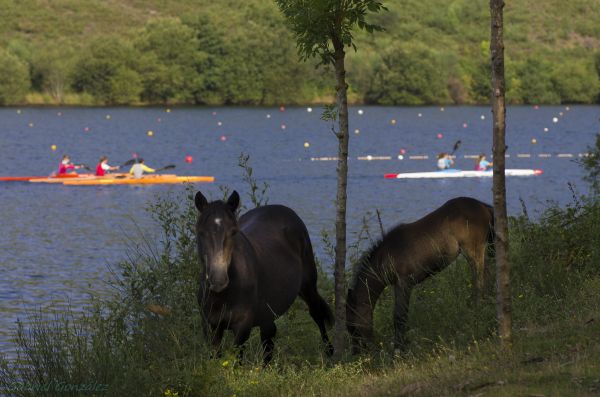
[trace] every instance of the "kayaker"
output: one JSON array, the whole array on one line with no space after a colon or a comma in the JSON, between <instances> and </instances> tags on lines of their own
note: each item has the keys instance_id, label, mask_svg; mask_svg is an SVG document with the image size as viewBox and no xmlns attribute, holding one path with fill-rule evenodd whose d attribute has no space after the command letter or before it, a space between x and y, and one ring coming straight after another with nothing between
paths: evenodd
<instances>
[{"instance_id":1,"label":"kayaker","mask_svg":"<svg viewBox=\"0 0 600 397\"><path fill-rule=\"evenodd\" d=\"M97 164L95 176L105 176L106 173L112 171L117 170L121 167L117 166L111 166L108 164L108 160L107 156L101 156L101 157L98 164Z\"/></svg>"},{"instance_id":2,"label":"kayaker","mask_svg":"<svg viewBox=\"0 0 600 397\"><path fill-rule=\"evenodd\" d=\"M480 154L478 157L475 168L476 171L486 171L493 166L493 163L486 160L486 156L484 154Z\"/></svg>"},{"instance_id":3,"label":"kayaker","mask_svg":"<svg viewBox=\"0 0 600 397\"><path fill-rule=\"evenodd\" d=\"M61 175L67 174L70 170L78 169L82 167L83 166L71 164L70 158L66 153L63 157L58 169L58 174Z\"/></svg>"},{"instance_id":4,"label":"kayaker","mask_svg":"<svg viewBox=\"0 0 600 397\"><path fill-rule=\"evenodd\" d=\"M439 154L438 155L437 168L440 170L449 169L453 164L454 166L454 162L451 157L447 152L443 152Z\"/></svg>"},{"instance_id":5,"label":"kayaker","mask_svg":"<svg viewBox=\"0 0 600 397\"><path fill-rule=\"evenodd\" d=\"M135 178L141 178L144 172L150 173L154 173L155 171L156 170L149 167L144 164L144 159L142 158L138 158L138 162L132 166L128 174L132 174Z\"/></svg>"}]
</instances>

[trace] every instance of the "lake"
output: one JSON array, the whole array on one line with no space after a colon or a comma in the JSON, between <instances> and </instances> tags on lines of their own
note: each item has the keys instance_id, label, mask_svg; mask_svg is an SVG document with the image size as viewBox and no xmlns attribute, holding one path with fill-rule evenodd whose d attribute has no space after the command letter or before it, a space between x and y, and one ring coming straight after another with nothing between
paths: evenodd
<instances>
[{"instance_id":1,"label":"lake","mask_svg":"<svg viewBox=\"0 0 600 397\"><path fill-rule=\"evenodd\" d=\"M216 183L196 185L205 193L220 199L219 184L237 189L248 206L247 190L237 161L241 152L248 153L257 180L269 183L269 203L282 203L295 209L307 224L317 254L327 268L332 266L319 237L323 230L333 233L335 216L336 162L313 159L337 156L337 140L331 132L331 125L320 120L321 108L234 108L6 108L0 109L0 175L47 175L56 169L63 153L68 153L74 162L95 166L100 155L108 155L112 165L124 162L137 154L153 168L175 163L179 175L214 175ZM15 320L33 309L60 309L69 304L76 309L84 306L90 294L102 293L109 266L125 258L130 243L143 240L156 241L158 232L145 208L161 194L182 192L184 186L69 186L0 181L0 265L4 274L0 281L0 350L9 349L8 332ZM435 180L384 180L384 173L434 170L437 152L450 151L457 140L463 141L456 158L457 168L473 169L474 159L464 157L492 151L491 111L484 107L353 107L350 111L351 138L348 213L349 243L354 239L364 215L379 208L385 228L419 218L455 196L471 196L491 203L492 178L474 178ZM543 176L507 178L508 212L515 215L522 211L521 199L531 216L538 216L551 201L563 205L573 199L567 183L573 183L580 192L586 192L582 169L573 161L591 145L600 129L598 106L508 107L507 120L508 168L543 168ZM193 163L185 163L185 156L193 156ZM358 160L368 156L385 160ZM377 227L375 219L371 216L370 225Z\"/></svg>"}]
</instances>

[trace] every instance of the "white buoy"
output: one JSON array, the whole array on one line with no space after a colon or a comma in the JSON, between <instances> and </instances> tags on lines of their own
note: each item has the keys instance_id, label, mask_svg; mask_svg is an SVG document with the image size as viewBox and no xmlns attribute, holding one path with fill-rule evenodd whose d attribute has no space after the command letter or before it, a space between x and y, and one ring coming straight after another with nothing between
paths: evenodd
<instances>
[{"instance_id":1,"label":"white buoy","mask_svg":"<svg viewBox=\"0 0 600 397\"><path fill-rule=\"evenodd\" d=\"M271 117L270 113L269 115L268 113L266 116L267 119L270 119Z\"/></svg>"},{"instance_id":2,"label":"white buoy","mask_svg":"<svg viewBox=\"0 0 600 397\"><path fill-rule=\"evenodd\" d=\"M361 109L359 109L358 112L359 115L363 115L364 113L365 112Z\"/></svg>"},{"instance_id":3,"label":"white buoy","mask_svg":"<svg viewBox=\"0 0 600 397\"><path fill-rule=\"evenodd\" d=\"M552 119L553 123L557 123L558 121L558 119L559 118L555 117Z\"/></svg>"},{"instance_id":4,"label":"white buoy","mask_svg":"<svg viewBox=\"0 0 600 397\"><path fill-rule=\"evenodd\" d=\"M399 155L398 156L398 160L403 160L404 158L405 157L401 154Z\"/></svg>"},{"instance_id":5,"label":"white buoy","mask_svg":"<svg viewBox=\"0 0 600 397\"><path fill-rule=\"evenodd\" d=\"M549 130L546 126L544 129L544 132L548 132Z\"/></svg>"},{"instance_id":6,"label":"white buoy","mask_svg":"<svg viewBox=\"0 0 600 397\"><path fill-rule=\"evenodd\" d=\"M418 117L422 117L422 113L418 113Z\"/></svg>"},{"instance_id":7,"label":"white buoy","mask_svg":"<svg viewBox=\"0 0 600 397\"><path fill-rule=\"evenodd\" d=\"M354 133L357 134L361 133L360 132L360 130L359 129L355 129Z\"/></svg>"},{"instance_id":8,"label":"white buoy","mask_svg":"<svg viewBox=\"0 0 600 397\"><path fill-rule=\"evenodd\" d=\"M485 115L482 115L480 116L481 120L485 120Z\"/></svg>"},{"instance_id":9,"label":"white buoy","mask_svg":"<svg viewBox=\"0 0 600 397\"><path fill-rule=\"evenodd\" d=\"M310 107L308 107L307 110L307 112L310 112L308 113L312 112L313 109Z\"/></svg>"}]
</instances>

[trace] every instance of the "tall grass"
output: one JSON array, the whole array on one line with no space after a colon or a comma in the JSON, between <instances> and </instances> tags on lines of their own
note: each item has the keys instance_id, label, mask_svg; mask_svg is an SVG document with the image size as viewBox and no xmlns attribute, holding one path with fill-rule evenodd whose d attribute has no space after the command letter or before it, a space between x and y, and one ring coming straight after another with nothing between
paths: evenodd
<instances>
[{"instance_id":1,"label":"tall grass","mask_svg":"<svg viewBox=\"0 0 600 397\"><path fill-rule=\"evenodd\" d=\"M197 258L194 233L195 212L192 189L181 195L159 198L149 209L162 236L157 244L146 242L131 247L127 260L113 267L112 294L103 299L94 298L92 308L81 315L69 312L50 316L40 312L31 314L25 323L18 323L14 333L16 356L0 360L0 394L10 396L100 395L104 396L305 395L379 395L391 392L397 395L468 395L491 389L495 395L533 394L542 389L547 395L593 393L600 368L600 239L600 201L596 198L576 198L566 208L551 207L536 222L523 215L512 219L510 227L515 346L510 355L496 349L493 283L489 286L484 300L476 305L471 303L470 271L462 259L414 290L409 315L408 352L401 358L393 356L392 291L385 290L375 310L375 331L378 349L370 355L350 357L343 363L334 365L322 352L317 329L300 299L277 321L278 331L272 365L263 369L259 336L255 331L248 342L244 362L238 362L229 336L223 343L223 355L215 358L204 337L196 295L200 265ZM356 234L356 256L373 239L367 226ZM332 280L321 270L319 287L325 297L332 297Z\"/></svg>"}]
</instances>

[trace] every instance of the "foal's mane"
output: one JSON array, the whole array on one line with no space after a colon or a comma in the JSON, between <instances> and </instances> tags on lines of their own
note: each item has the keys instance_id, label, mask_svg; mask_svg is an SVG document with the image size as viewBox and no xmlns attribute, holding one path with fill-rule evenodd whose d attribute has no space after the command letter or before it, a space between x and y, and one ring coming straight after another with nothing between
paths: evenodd
<instances>
[{"instance_id":1,"label":"foal's mane","mask_svg":"<svg viewBox=\"0 0 600 397\"><path fill-rule=\"evenodd\" d=\"M402 223L395 226L391 229L382 237L378 239L372 244L370 248L365 251L355 265L353 271L353 276L352 281L349 288L353 289L356 287L359 280L359 276L365 274L366 272L373 271L372 267L374 264L375 257L384 242L394 237L390 236L397 230L401 228L407 224Z\"/></svg>"},{"instance_id":2,"label":"foal's mane","mask_svg":"<svg viewBox=\"0 0 600 397\"><path fill-rule=\"evenodd\" d=\"M353 276L352 281L349 288L354 290L358 283L360 275L369 270L376 254L383 242L387 234L386 235L378 239L364 252L356 263L353 270Z\"/></svg>"}]
</instances>

